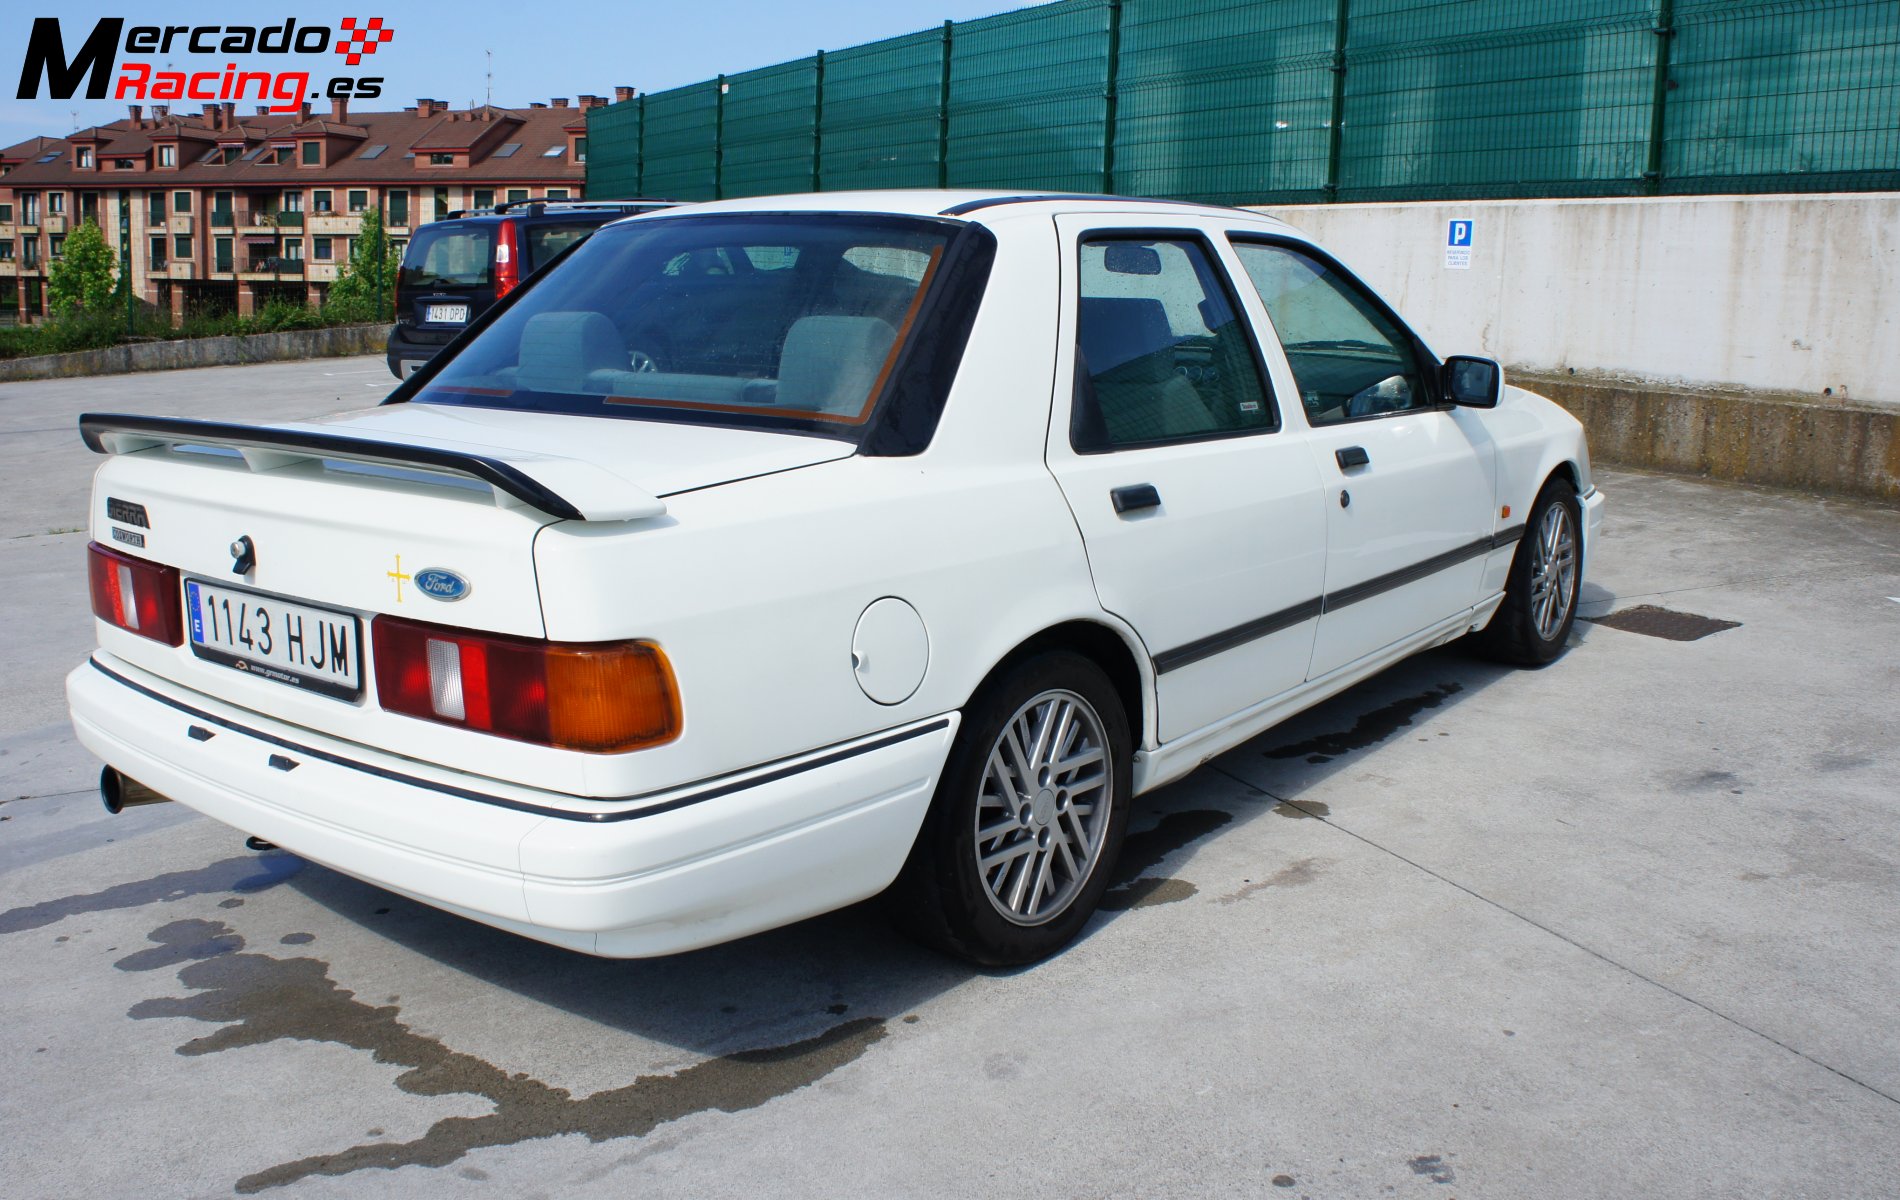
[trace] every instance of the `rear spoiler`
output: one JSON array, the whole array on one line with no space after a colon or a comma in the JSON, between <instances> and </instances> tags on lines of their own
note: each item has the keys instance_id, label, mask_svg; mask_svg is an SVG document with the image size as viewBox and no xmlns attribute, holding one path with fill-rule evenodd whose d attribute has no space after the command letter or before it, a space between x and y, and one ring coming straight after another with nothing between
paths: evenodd
<instances>
[{"instance_id":1,"label":"rear spoiler","mask_svg":"<svg viewBox=\"0 0 1900 1200\"><path fill-rule=\"evenodd\" d=\"M582 460L527 454L499 456L440 447L347 436L318 431L189 419L118 414L86 413L78 421L87 448L101 454L128 454L156 448L215 447L236 450L252 471L268 471L301 462L331 460L392 466L476 480L517 502L559 519L583 521L623 521L659 516L667 511L664 502L612 473Z\"/></svg>"}]
</instances>

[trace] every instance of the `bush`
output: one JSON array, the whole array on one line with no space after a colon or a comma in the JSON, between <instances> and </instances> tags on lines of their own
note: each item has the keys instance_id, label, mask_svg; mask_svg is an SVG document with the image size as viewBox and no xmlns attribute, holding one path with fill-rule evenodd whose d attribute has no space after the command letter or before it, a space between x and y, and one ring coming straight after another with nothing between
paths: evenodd
<instances>
[{"instance_id":1,"label":"bush","mask_svg":"<svg viewBox=\"0 0 1900 1200\"><path fill-rule=\"evenodd\" d=\"M0 360L101 348L128 341L171 340L309 329L353 323L360 319L347 309L339 312L328 306L322 309L283 300L272 300L259 307L252 317L242 319L233 313L186 316L178 327L172 327L164 315L144 306L136 311L129 338L122 306L99 310L75 309L38 325L0 328Z\"/></svg>"}]
</instances>

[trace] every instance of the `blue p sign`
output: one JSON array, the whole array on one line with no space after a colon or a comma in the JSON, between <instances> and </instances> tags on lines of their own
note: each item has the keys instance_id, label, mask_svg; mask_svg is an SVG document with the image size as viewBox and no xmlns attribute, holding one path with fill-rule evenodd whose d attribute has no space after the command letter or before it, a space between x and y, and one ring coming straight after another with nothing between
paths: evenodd
<instances>
[{"instance_id":1,"label":"blue p sign","mask_svg":"<svg viewBox=\"0 0 1900 1200\"><path fill-rule=\"evenodd\" d=\"M1472 246L1473 222L1468 220L1454 220L1449 222L1447 245L1453 247L1467 247Z\"/></svg>"}]
</instances>

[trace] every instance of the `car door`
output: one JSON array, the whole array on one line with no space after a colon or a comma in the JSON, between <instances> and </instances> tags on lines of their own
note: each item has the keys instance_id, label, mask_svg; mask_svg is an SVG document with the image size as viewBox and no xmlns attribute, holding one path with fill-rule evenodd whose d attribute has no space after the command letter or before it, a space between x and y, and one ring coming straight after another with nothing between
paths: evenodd
<instances>
[{"instance_id":1,"label":"car door","mask_svg":"<svg viewBox=\"0 0 1900 1200\"><path fill-rule=\"evenodd\" d=\"M1233 250L1273 325L1296 385L1309 433L1305 440L1325 488L1327 560L1323 604L1307 678L1316 680L1468 609L1481 599L1485 557L1492 548L1496 471L1494 448L1477 414L1440 402L1436 362L1398 318L1344 267L1309 245L1283 239L1234 236Z\"/></svg>"},{"instance_id":2,"label":"car door","mask_svg":"<svg viewBox=\"0 0 1900 1200\"><path fill-rule=\"evenodd\" d=\"M1157 228L1147 219L1077 214L1058 217L1064 284L1057 392L1047 458L1081 529L1100 603L1135 628L1152 656L1157 680L1157 729L1163 742L1194 731L1301 683L1309 660L1322 582L1325 534L1319 477L1301 431L1286 428L1212 230L1189 221Z\"/></svg>"}]
</instances>

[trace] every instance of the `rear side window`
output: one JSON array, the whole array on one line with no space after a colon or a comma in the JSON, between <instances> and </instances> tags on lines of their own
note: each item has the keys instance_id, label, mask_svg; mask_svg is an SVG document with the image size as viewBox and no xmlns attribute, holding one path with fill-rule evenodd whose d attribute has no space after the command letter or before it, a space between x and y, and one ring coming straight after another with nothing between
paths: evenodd
<instances>
[{"instance_id":1,"label":"rear side window","mask_svg":"<svg viewBox=\"0 0 1900 1200\"><path fill-rule=\"evenodd\" d=\"M1320 426L1414 410L1432 404L1411 349L1411 340L1353 281L1315 257L1286 246L1236 242L1234 249L1262 300L1285 351L1311 425Z\"/></svg>"},{"instance_id":2,"label":"rear side window","mask_svg":"<svg viewBox=\"0 0 1900 1200\"><path fill-rule=\"evenodd\" d=\"M597 228L598 224L560 225L544 225L530 226L527 232L527 239L530 250L530 269L538 269L573 244L583 240Z\"/></svg>"},{"instance_id":3,"label":"rear side window","mask_svg":"<svg viewBox=\"0 0 1900 1200\"><path fill-rule=\"evenodd\" d=\"M1075 397L1072 412L1071 445L1085 452L1269 431L1278 423L1250 342L1218 267L1198 240L1185 236L1175 239L1108 237L1085 239L1080 246Z\"/></svg>"},{"instance_id":4,"label":"rear side window","mask_svg":"<svg viewBox=\"0 0 1900 1200\"><path fill-rule=\"evenodd\" d=\"M485 223L426 225L418 228L403 257L399 285L407 288L482 287L491 283L491 265L495 226Z\"/></svg>"},{"instance_id":5,"label":"rear side window","mask_svg":"<svg viewBox=\"0 0 1900 1200\"><path fill-rule=\"evenodd\" d=\"M653 219L607 226L594 232L557 271L545 275L417 394L418 401L629 416L665 409L687 410L702 419L777 418L833 428L865 424L913 329L948 243L947 225L904 218L775 216Z\"/></svg>"}]
</instances>

